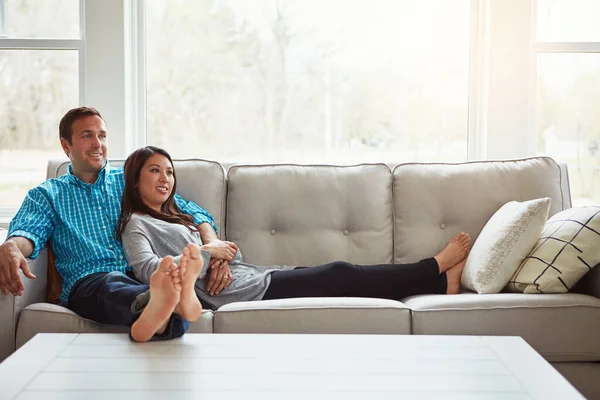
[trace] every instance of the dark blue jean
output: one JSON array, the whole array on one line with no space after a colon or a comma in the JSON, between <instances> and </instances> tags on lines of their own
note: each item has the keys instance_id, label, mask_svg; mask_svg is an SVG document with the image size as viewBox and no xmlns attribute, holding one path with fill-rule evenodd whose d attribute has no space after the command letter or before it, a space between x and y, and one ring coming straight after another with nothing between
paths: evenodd
<instances>
[{"instance_id":1,"label":"dark blue jean","mask_svg":"<svg viewBox=\"0 0 600 400\"><path fill-rule=\"evenodd\" d=\"M104 324L131 326L142 312L149 298L148 294L149 286L138 282L134 277L120 272L102 272L89 275L77 281L70 292L67 307L82 317ZM178 314L173 314L164 333L153 337L151 341L173 339L181 336L189 329L189 322L183 319Z\"/></svg>"}]
</instances>

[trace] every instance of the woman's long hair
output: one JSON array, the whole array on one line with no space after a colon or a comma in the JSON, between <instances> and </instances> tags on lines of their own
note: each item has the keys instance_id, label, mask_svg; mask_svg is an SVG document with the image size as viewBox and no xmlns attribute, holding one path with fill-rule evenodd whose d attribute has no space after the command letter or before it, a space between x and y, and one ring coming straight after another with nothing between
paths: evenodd
<instances>
[{"instance_id":1,"label":"woman's long hair","mask_svg":"<svg viewBox=\"0 0 600 400\"><path fill-rule=\"evenodd\" d=\"M174 201L177 185L177 180L175 170L172 159L168 152L163 149L152 146L147 146L134 151L127 159L124 166L124 175L125 185L121 205L121 212L116 231L117 239L122 240L121 236L131 216L135 212L139 212L167 222L179 224L186 226L193 232L197 230L192 216L182 213ZM161 206L160 212L156 211L144 203L139 193L138 185L140 178L141 171L147 160L155 154L159 154L165 156L169 161L173 167L173 175L174 181L171 193L167 199Z\"/></svg>"}]
</instances>

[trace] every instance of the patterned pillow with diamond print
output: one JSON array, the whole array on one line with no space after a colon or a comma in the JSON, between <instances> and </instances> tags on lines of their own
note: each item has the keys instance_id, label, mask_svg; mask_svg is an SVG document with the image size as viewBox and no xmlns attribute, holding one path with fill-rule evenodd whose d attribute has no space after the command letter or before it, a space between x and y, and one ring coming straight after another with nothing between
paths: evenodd
<instances>
[{"instance_id":1,"label":"patterned pillow with diamond print","mask_svg":"<svg viewBox=\"0 0 600 400\"><path fill-rule=\"evenodd\" d=\"M507 287L508 291L528 293L566 293L589 271L600 262L600 206L585 206L568 209L556 214L549 219L539 240L511 278Z\"/></svg>"}]
</instances>

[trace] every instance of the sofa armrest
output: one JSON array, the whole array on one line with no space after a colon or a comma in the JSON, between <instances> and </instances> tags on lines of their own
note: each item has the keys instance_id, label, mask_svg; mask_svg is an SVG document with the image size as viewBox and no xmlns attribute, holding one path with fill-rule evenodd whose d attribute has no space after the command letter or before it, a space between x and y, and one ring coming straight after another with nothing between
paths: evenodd
<instances>
[{"instance_id":1,"label":"sofa armrest","mask_svg":"<svg viewBox=\"0 0 600 400\"><path fill-rule=\"evenodd\" d=\"M46 301L48 259L47 250L45 249L40 252L39 257L35 260L28 260L28 266L32 273L36 275L36 279L30 279L21 274L24 285L24 291L22 296L15 297L11 293L5 296L0 294L0 326L0 362L10 355L15 349L15 338L17 325L20 314L23 309L31 304L42 302Z\"/></svg>"},{"instance_id":2,"label":"sofa armrest","mask_svg":"<svg viewBox=\"0 0 600 400\"><path fill-rule=\"evenodd\" d=\"M573 292L585 294L600 298L600 265L597 265L582 278L573 288Z\"/></svg>"}]
</instances>

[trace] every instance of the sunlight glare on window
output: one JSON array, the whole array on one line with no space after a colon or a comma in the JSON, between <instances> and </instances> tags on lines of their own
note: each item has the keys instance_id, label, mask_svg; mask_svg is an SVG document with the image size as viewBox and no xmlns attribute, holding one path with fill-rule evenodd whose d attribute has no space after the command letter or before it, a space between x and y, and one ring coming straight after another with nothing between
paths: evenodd
<instances>
[{"instance_id":1,"label":"sunlight glare on window","mask_svg":"<svg viewBox=\"0 0 600 400\"><path fill-rule=\"evenodd\" d=\"M412 160L463 161L467 156L467 125L469 54L470 1L423 0L417 1L360 0L354 1L318 0L220 0L148 0L146 9L147 45L147 123L148 143L165 147L178 157L196 156L227 162L258 161L267 162L345 162L378 161L396 162Z\"/></svg>"}]
</instances>

